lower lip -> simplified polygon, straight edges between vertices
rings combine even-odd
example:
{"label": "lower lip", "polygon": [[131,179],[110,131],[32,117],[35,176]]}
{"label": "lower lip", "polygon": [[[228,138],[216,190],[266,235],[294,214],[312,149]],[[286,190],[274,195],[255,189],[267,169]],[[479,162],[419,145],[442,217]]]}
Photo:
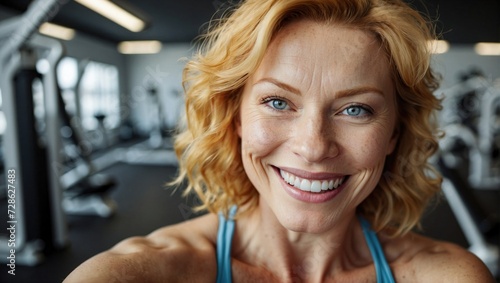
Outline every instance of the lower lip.
{"label": "lower lip", "polygon": [[346,186],[347,180],[345,180],[343,184],[333,190],[329,190],[319,193],[315,193],[301,190],[291,185],[284,181],[280,174],[279,169],[275,168],[279,179],[284,189],[289,195],[295,199],[303,202],[312,203],[323,203],[328,201],[336,197]]}

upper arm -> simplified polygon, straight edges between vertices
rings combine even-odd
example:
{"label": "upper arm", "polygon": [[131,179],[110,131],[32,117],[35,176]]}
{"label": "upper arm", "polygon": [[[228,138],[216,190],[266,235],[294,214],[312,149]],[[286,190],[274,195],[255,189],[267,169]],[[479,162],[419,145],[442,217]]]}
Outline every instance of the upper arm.
{"label": "upper arm", "polygon": [[451,271],[448,275],[453,278],[448,282],[458,282],[456,283],[465,282],[482,282],[487,283],[489,282],[494,283],[495,281],[492,274],[483,262],[475,255],[467,251],[463,251],[451,257],[455,263]]}
{"label": "upper arm", "polygon": [[145,282],[154,281],[157,271],[157,264],[153,261],[157,257],[157,253],[149,241],[144,238],[130,238],[121,242],[111,249],[95,256],[89,259],[76,268],[73,272],[71,272],[64,282],[77,282],[136,282],[141,281],[139,276],[143,278]]}
{"label": "upper arm", "polygon": [[78,267],[65,279],[64,283],[95,282],[118,282],[122,283],[131,282],[155,282],[178,281],[184,279],[188,275],[196,277],[202,275],[204,279],[208,279],[207,282],[215,280],[216,274],[216,266],[214,253],[206,249],[199,249],[184,244],[182,240],[173,238],[156,241],[153,239],[134,237],[121,242],[111,249],[95,256],[85,262]]}
{"label": "upper arm", "polygon": [[93,257],[83,263],[70,273],[66,279],[62,282],[67,283],[94,282],[98,283],[111,282],[133,282],[138,281],[137,277],[140,273],[137,269],[137,265],[133,263],[135,259],[128,255],[116,255],[109,252],[104,252]]}
{"label": "upper arm", "polygon": [[474,282],[495,283],[493,276],[484,263],[476,256],[470,252],[460,247],[450,244],[446,244],[446,249],[443,251],[428,256],[427,260],[421,260],[418,276],[423,279],[422,282],[440,282],[467,283]]}

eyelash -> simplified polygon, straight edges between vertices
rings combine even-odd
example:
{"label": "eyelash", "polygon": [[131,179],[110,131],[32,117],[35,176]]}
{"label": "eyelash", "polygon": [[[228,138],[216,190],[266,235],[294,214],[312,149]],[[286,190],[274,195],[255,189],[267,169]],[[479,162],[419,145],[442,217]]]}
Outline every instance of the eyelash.
{"label": "eyelash", "polygon": [[351,108],[357,107],[358,108],[362,109],[362,110],[367,112],[367,113],[363,115],[355,116],[347,115],[346,113],[346,116],[357,118],[366,118],[366,116],[374,115],[373,114],[373,110],[369,107],[365,105],[361,104],[350,104],[341,111],[341,113],[342,113],[347,110]]}
{"label": "eyelash", "polygon": [[261,103],[264,104],[266,104],[266,106],[275,111],[281,112],[285,110],[277,109],[269,105],[268,104],[273,101],[277,100],[285,102],[288,106],[289,107],[290,107],[289,103],[286,99],[286,98],[276,95],[267,97],[261,99]]}

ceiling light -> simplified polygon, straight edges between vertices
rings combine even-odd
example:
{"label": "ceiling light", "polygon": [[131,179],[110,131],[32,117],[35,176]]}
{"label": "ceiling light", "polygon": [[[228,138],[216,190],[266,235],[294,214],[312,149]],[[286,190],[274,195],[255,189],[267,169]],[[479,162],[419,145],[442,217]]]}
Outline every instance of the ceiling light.
{"label": "ceiling light", "polygon": [[39,28],[39,32],[42,34],[64,40],[70,40],[74,38],[75,34],[75,30],[69,28],[47,22],[42,24]]}
{"label": "ceiling light", "polygon": [[160,52],[161,48],[162,48],[162,44],[160,41],[152,40],[150,41],[124,41],[118,44],[118,49],[120,53],[125,54],[152,54]]}
{"label": "ceiling light", "polygon": [[428,47],[432,54],[441,54],[445,53],[449,50],[450,46],[448,42],[444,40],[430,40],[432,41],[428,41]]}
{"label": "ceiling light", "polygon": [[474,48],[476,53],[480,55],[488,56],[489,55],[499,55],[500,57],[500,43],[496,43],[488,42],[490,43],[485,42],[482,42],[475,44]]}
{"label": "ceiling light", "polygon": [[96,12],[120,25],[125,28],[133,32],[137,32],[142,31],[145,27],[145,22],[122,8],[118,6],[114,3],[108,0],[74,0],[83,5]]}

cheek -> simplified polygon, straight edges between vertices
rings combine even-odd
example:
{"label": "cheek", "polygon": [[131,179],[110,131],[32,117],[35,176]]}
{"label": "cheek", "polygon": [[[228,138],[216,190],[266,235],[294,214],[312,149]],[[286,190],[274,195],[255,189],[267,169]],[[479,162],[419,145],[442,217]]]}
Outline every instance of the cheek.
{"label": "cheek", "polygon": [[272,120],[246,116],[246,117],[242,119],[241,132],[241,147],[243,166],[247,175],[254,186],[260,193],[265,193],[265,188],[269,186],[269,169],[266,165],[266,158],[272,155],[280,143],[279,138],[279,134],[275,124]]}
{"label": "cheek", "polygon": [[391,133],[377,128],[365,129],[361,129],[355,133],[351,132],[350,136],[344,144],[358,165],[364,169],[377,167],[383,165],[386,157],[391,138]]}
{"label": "cheek", "polygon": [[268,155],[279,143],[280,130],[276,128],[275,122],[270,119],[263,119],[256,117],[250,117],[242,121],[241,131],[242,147],[242,153],[250,154],[254,157],[262,157]]}

